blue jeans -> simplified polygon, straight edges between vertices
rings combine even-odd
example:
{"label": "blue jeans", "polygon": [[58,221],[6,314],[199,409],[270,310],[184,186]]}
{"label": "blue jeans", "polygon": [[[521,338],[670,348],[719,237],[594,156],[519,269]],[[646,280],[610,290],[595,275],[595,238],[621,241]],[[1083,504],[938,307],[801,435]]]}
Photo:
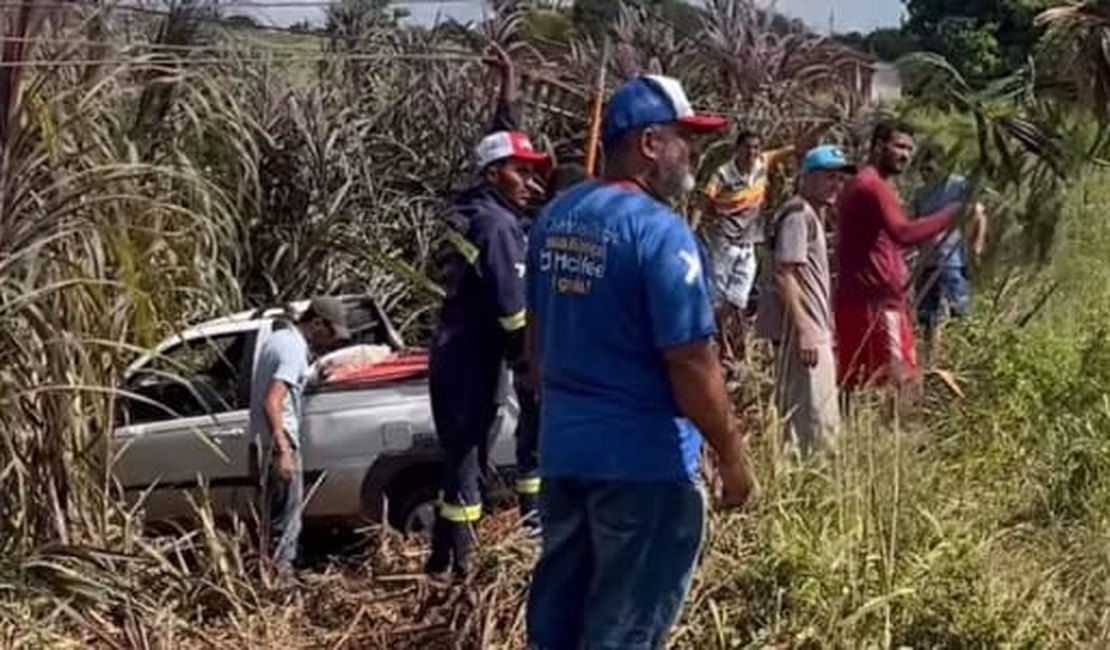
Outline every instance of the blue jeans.
{"label": "blue jeans", "polygon": [[964,317],[968,314],[970,306],[970,288],[967,279],[967,268],[960,266],[946,266],[938,268],[934,267],[925,268],[918,281],[918,304],[917,313],[919,325],[926,328],[937,327],[943,316],[942,308],[946,305],[952,317]]}
{"label": "blue jeans", "polygon": [[535,569],[528,599],[527,623],[530,648],[541,650],[653,650],[664,647],[688,590],[703,536],[705,520],[705,499],[701,487],[692,483],[650,483],[604,482],[544,477],[540,498],[540,511],[543,524],[543,552]]}
{"label": "blue jeans", "polygon": [[273,455],[267,449],[266,470],[264,482],[263,503],[267,538],[266,549],[279,572],[285,574],[291,573],[297,559],[300,533],[302,529],[304,490],[304,481],[302,457],[300,449],[294,449],[295,470],[291,480],[286,480],[278,476],[273,461]]}

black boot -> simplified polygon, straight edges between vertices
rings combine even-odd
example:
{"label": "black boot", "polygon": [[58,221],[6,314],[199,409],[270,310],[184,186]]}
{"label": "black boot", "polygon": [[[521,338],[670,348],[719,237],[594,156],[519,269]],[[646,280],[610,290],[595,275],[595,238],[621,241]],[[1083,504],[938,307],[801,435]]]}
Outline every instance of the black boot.
{"label": "black boot", "polygon": [[533,537],[539,536],[542,531],[541,523],[538,508],[538,500],[536,495],[528,494],[518,494],[518,505],[521,518],[521,525],[528,536]]}
{"label": "black boot", "polygon": [[473,569],[471,560],[474,532],[471,524],[455,523],[450,525],[450,536],[453,554],[453,575],[456,580],[463,581],[469,577]]}
{"label": "black boot", "polygon": [[442,575],[450,568],[452,559],[453,537],[452,528],[457,527],[441,516],[437,516],[432,531],[431,552],[425,564],[424,571],[430,575]]}

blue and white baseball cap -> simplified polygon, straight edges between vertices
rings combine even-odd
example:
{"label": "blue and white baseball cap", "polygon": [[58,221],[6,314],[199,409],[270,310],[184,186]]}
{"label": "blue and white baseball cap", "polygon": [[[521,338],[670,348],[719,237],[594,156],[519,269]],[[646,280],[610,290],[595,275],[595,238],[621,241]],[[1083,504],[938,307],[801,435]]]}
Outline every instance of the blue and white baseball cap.
{"label": "blue and white baseball cap", "polygon": [[817,171],[827,170],[840,171],[850,174],[856,174],[856,166],[848,162],[841,149],[834,145],[820,145],[810,150],[803,156],[800,167],[801,174]]}
{"label": "blue and white baseball cap", "polygon": [[680,82],[673,78],[656,75],[642,75],[629,80],[618,88],[608,102],[602,122],[602,142],[607,145],[612,143],[627,132],[653,125],[679,122],[693,131],[706,133],[721,130],[727,126],[727,120],[722,117],[695,113]]}

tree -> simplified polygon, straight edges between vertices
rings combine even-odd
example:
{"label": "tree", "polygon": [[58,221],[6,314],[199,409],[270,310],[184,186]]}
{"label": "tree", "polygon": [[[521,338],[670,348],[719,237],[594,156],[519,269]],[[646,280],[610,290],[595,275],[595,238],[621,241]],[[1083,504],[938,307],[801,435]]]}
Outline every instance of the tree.
{"label": "tree", "polygon": [[1110,123],[1110,55],[1105,44],[1110,41],[1110,4],[1099,0],[1087,0],[1075,4],[1048,9],[1039,16],[1036,22],[1048,28],[1050,37],[1049,44],[1053,57],[1061,72],[1071,77],[1079,99],[1093,111],[1105,125]]}
{"label": "tree", "polygon": [[878,28],[864,38],[865,50],[885,61],[895,61],[910,53],[918,48],[916,40],[912,35],[906,33],[900,28]]}
{"label": "tree", "polygon": [[392,6],[392,0],[340,0],[327,7],[325,23],[325,31],[333,36],[348,37],[362,34],[374,28],[395,27],[399,21],[408,15],[408,11]]}
{"label": "tree", "polygon": [[912,52],[919,49],[915,39],[900,28],[879,28],[867,34],[863,34],[857,31],[835,35],[834,39],[840,43],[854,49],[872,54],[881,60],[893,62]]}
{"label": "tree", "polygon": [[905,34],[917,40],[923,49],[940,54],[953,63],[962,74],[974,83],[997,77],[1022,65],[1032,53],[1041,31],[1035,23],[1036,14],[1049,4],[1051,0],[903,0],[908,16],[903,29]]}
{"label": "tree", "polygon": [[290,31],[296,33],[311,33],[314,29],[311,23],[306,19],[293,23],[289,28]]}
{"label": "tree", "polygon": [[235,14],[224,18],[226,25],[243,28],[252,28],[258,26],[258,21],[252,16],[244,14]]}

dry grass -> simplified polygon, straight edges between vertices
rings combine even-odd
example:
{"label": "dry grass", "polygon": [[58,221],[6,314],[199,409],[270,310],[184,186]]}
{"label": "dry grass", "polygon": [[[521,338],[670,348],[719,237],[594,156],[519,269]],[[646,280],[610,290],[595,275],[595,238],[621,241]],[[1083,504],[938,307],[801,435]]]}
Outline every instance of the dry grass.
{"label": "dry grass", "polygon": [[[522,641],[522,597],[535,548],[514,531],[508,514],[483,522],[482,570],[470,589],[435,589],[418,578],[419,549],[387,535],[375,537],[369,559],[324,568],[301,590],[281,592],[262,578],[244,530],[219,531],[209,518],[199,531],[152,539],[120,505],[107,457],[117,380],[126,363],[169,331],[234,308],[323,291],[371,290],[418,340],[438,299],[433,260],[443,196],[468,182],[468,150],[489,111],[490,82],[481,63],[328,60],[295,73],[226,50],[227,40],[185,7],[166,20],[124,27],[83,5],[39,23],[10,7],[0,12],[6,36],[57,35],[57,41],[3,51],[8,64],[35,58],[71,62],[43,72],[6,67],[0,79],[0,242],[0,645],[7,647],[175,648],[180,647],[518,648]],[[765,497],[750,514],[714,517],[690,604],[674,636],[675,647],[1096,647],[1107,642],[1108,562],[1104,547],[1110,490],[1105,402],[1110,354],[1102,332],[1110,304],[1092,285],[1107,286],[1104,177],[1089,177],[1080,198],[1055,211],[1061,230],[1015,219],[1046,251],[1061,232],[1069,260],[1043,279],[1022,269],[984,304],[983,317],[952,337],[953,357],[968,400],[931,393],[923,418],[895,427],[863,408],[835,462],[798,466],[784,461],[772,434],[758,448]],[[746,6],[716,1],[707,34],[681,34],[642,11],[627,11],[618,25],[619,51],[609,77],[659,68],[684,76],[698,103],[721,105],[764,129],[771,144],[835,123],[843,135],[859,135],[858,107],[834,75],[839,54],[811,34],[771,34]],[[531,42],[515,2],[485,31],[512,49],[534,77],[526,84],[525,123],[567,157],[580,155],[585,98],[598,64],[599,45],[577,34],[558,47]],[[366,34],[376,51],[398,54],[481,47],[472,34],[454,28],[428,32],[391,30]],[[758,372],[740,381],[738,399],[752,428],[773,431],[773,416],[764,408],[767,378]],[[123,50],[127,38],[172,45],[219,46],[221,62],[197,64],[196,53],[131,57]],[[107,40],[93,48],[70,38]]]}

